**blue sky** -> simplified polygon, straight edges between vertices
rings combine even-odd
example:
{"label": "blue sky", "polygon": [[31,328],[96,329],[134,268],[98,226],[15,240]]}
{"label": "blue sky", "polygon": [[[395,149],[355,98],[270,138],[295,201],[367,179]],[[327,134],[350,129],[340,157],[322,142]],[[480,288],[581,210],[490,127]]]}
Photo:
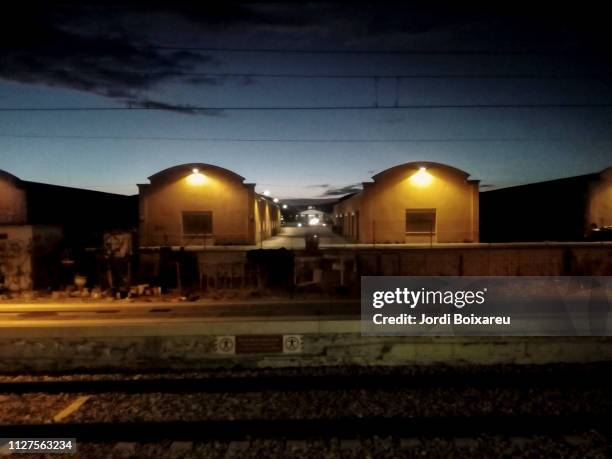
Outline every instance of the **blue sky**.
{"label": "blue sky", "polygon": [[[557,24],[543,42],[536,25],[524,32],[503,16],[466,15],[458,19],[443,12],[431,19],[431,12],[415,14],[373,7],[376,21],[356,7],[340,20],[325,6],[319,16],[315,7],[291,9],[292,16],[280,5],[246,7],[239,5],[233,10],[200,12],[199,18],[181,11],[110,11],[100,8],[54,12],[40,17],[49,28],[49,36],[34,34],[28,45],[8,52],[8,64],[0,74],[0,108],[121,107],[153,101],[175,106],[380,106],[378,110],[296,111],[233,111],[184,113],[176,110],[92,111],[0,111],[0,167],[24,179],[129,194],[137,193],[136,185],[163,168],[186,162],[206,162],[231,169],[278,197],[315,197],[368,180],[375,173],[399,163],[422,160],[443,162],[465,170],[485,185],[504,186],[596,171],[612,165],[612,109],[604,107],[567,108],[393,109],[393,105],[468,104],[587,104],[612,102],[608,62],[584,57],[573,51],[569,57],[541,55],[399,54],[218,52],[159,50],[153,58],[133,52],[141,44],[188,47],[362,50],[488,49],[494,36],[494,49],[514,50],[516,46],[540,47],[554,41]],[[133,81],[129,72],[154,72],[167,71],[217,73],[289,73],[301,75],[382,75],[382,78],[210,78],[194,80],[184,75]],[[398,78],[394,75],[500,75],[508,78]],[[510,78],[527,75],[586,75],[590,78]],[[71,52],[56,32],[70,33],[77,44]],[[90,44],[112,42],[112,52],[103,46],[98,56]],[[492,32],[491,17],[504,26],[498,36]],[[121,37],[132,54],[122,49],[117,37]],[[584,29],[577,27],[575,40],[580,41]],[[79,49],[78,39],[87,41],[88,48]],[[570,33],[563,46],[574,46]],[[86,28],[82,18],[96,19]],[[237,141],[205,141],[201,139],[221,139]],[[142,25],[134,34],[134,22]]]}

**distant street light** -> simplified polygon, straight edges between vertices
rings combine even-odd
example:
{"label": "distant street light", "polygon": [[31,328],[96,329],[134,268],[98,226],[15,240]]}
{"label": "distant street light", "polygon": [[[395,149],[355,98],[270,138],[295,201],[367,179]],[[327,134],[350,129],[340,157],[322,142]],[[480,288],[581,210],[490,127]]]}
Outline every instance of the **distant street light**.
{"label": "distant street light", "polygon": [[274,203],[278,203],[279,201],[279,199],[278,198],[274,198],[273,201]]}
{"label": "distant street light", "polygon": [[264,196],[268,196],[270,195],[270,191],[268,190],[264,190],[263,194]]}
{"label": "distant street light", "polygon": [[282,207],[283,209],[287,209],[288,208],[287,204],[283,204]]}

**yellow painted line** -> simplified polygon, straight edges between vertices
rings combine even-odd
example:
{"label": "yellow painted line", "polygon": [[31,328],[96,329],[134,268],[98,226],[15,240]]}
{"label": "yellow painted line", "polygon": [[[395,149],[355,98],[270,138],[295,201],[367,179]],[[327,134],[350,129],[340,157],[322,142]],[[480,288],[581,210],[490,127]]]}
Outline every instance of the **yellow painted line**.
{"label": "yellow painted line", "polygon": [[67,417],[79,409],[91,396],[80,396],[76,399],[69,405],[53,417],[53,422],[59,422]]}

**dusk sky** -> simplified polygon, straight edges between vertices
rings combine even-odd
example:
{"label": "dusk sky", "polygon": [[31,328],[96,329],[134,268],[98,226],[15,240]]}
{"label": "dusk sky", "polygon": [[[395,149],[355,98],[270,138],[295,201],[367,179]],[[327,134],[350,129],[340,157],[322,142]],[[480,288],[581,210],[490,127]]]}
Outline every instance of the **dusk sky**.
{"label": "dusk sky", "polygon": [[[230,169],[278,197],[338,196],[389,166],[417,160],[444,162],[464,170],[483,183],[485,189],[592,172],[612,165],[612,96],[609,16],[603,11],[578,12],[557,2],[554,10],[451,8],[402,7],[395,4],[241,4],[221,1],[216,7],[198,6],[164,7],[154,1],[145,8],[135,6],[107,7],[68,3],[43,7],[24,2],[21,10],[4,12],[4,24],[0,52],[0,168],[23,179],[135,195],[137,185],[159,170],[181,163],[204,162]],[[123,110],[90,110],[115,107]]]}

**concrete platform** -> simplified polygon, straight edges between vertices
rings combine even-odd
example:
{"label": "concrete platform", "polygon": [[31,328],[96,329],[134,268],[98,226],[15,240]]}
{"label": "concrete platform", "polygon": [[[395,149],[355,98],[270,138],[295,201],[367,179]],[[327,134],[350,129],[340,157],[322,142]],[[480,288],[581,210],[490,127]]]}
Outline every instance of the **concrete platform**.
{"label": "concrete platform", "polygon": [[[300,316],[293,317],[225,318],[221,317],[156,319],[150,318],[128,318],[120,320],[109,318],[82,319],[61,321],[38,319],[0,324],[0,373],[93,371],[197,370],[207,368],[353,365],[510,364],[542,364],[547,363],[612,361],[612,338],[586,337],[367,337],[360,335],[360,321],[352,318]],[[298,345],[289,350],[284,346],[289,338]],[[278,349],[270,349],[270,343],[283,342]],[[248,341],[250,346],[240,350],[240,341]],[[234,347],[228,351],[223,345],[229,342]]]}

